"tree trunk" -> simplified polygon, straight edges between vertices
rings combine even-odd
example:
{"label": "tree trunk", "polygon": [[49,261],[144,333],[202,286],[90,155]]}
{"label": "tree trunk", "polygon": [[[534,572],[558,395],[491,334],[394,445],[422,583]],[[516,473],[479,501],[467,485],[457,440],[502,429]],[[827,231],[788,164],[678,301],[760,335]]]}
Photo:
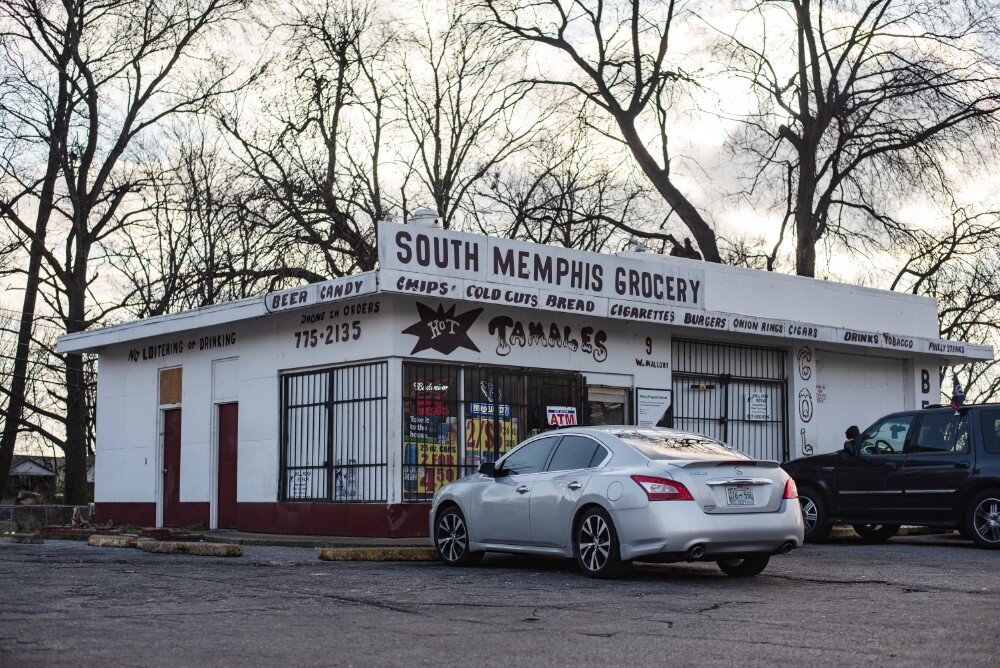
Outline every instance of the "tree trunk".
{"label": "tree trunk", "polygon": [[680,191],[672,182],[666,169],[660,167],[650,154],[629,119],[616,116],[616,120],[626,142],[647,178],[667,203],[678,215],[694,237],[704,260],[717,263],[722,262],[714,231],[697,209]]}
{"label": "tree trunk", "polygon": [[[67,353],[65,357],[66,412],[64,453],[65,457],[65,473],[64,488],[66,504],[83,504],[89,501],[86,477],[87,431],[88,410],[83,361],[83,355],[79,353]],[[67,281],[66,292],[68,320],[66,329],[68,334],[83,331],[85,327],[86,278],[89,250],[82,241],[77,244],[77,255],[72,277]]]}
{"label": "tree trunk", "polygon": [[48,202],[49,206],[42,206],[46,211],[39,210],[35,232],[30,243],[28,271],[15,355],[9,389],[9,397],[2,435],[0,435],[0,491],[5,489],[20,425],[23,416],[31,338],[38,293],[40,269],[48,219],[51,211],[52,191],[50,187],[47,199],[43,190],[42,202]]}

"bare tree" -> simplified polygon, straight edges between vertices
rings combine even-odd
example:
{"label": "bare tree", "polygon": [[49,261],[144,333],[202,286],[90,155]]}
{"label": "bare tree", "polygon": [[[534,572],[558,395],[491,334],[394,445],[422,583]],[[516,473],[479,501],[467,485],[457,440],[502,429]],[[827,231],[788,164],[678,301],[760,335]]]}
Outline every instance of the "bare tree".
{"label": "bare tree", "polygon": [[[81,100],[74,88],[70,72],[75,36],[75,16],[69,11],[61,17],[48,17],[34,0],[5,2],[0,8],[0,42],[3,46],[3,77],[0,81],[0,135],[4,144],[0,169],[0,218],[11,237],[26,240],[27,266],[23,276],[24,293],[10,368],[10,375],[0,443],[0,491],[5,487],[25,408],[32,340],[39,290],[40,274],[46,249],[49,223],[57,206],[56,188],[60,177],[61,153],[68,142],[71,114]],[[45,39],[33,38],[41,33]]]}
{"label": "bare tree", "polygon": [[[132,222],[126,202],[146,184],[129,159],[145,132],[172,115],[203,111],[213,98],[230,90],[234,72],[213,58],[207,36],[219,25],[235,17],[246,4],[241,0],[177,0],[173,2],[113,0],[97,4],[76,0],[53,4],[25,0],[9,5],[12,30],[5,37],[30,64],[18,78],[32,102],[22,107],[23,121],[44,127],[65,89],[64,134],[43,134],[41,141],[59,176],[52,188],[63,195],[58,201],[40,191],[38,203],[54,202],[48,232],[60,234],[61,246],[43,249],[40,264],[42,288],[39,292],[51,316],[46,319],[67,333],[80,332],[106,317],[114,305],[95,306],[92,290],[97,279],[104,240]],[[62,422],[65,433],[62,444],[66,459],[66,500],[75,504],[87,500],[86,461],[90,416],[85,356],[73,353],[54,357],[63,368],[62,409],[49,417]],[[33,240],[45,241],[39,231],[14,220],[20,233]],[[54,91],[34,84],[36,75],[59,82]]]}
{"label": "bare tree", "polygon": [[[972,214],[958,211],[948,226],[926,230],[910,230],[899,238],[898,247],[906,253],[905,260],[892,281],[890,288],[933,297],[939,301],[940,337],[1000,346],[1000,212]],[[1000,394],[1000,361],[990,360],[962,365],[954,370],[960,376],[970,402],[995,400]],[[942,391],[947,392],[944,381],[944,369],[941,369]]]}
{"label": "bare tree", "polygon": [[623,247],[627,236],[640,234],[659,243],[661,251],[672,249],[680,242],[664,229],[668,221],[655,220],[655,203],[646,183],[635,179],[628,166],[609,159],[602,147],[595,145],[587,123],[581,116],[567,123],[552,126],[517,160],[497,169],[476,185],[472,208],[467,213],[480,233],[597,252],[618,251]]}
{"label": "bare tree", "polygon": [[749,129],[739,146],[757,158],[749,186],[750,192],[778,192],[784,216],[779,241],[769,255],[771,265],[789,228],[795,234],[797,274],[815,276],[817,244],[829,237],[850,248],[886,242],[879,234],[904,227],[896,212],[901,202],[933,197],[949,208],[958,186],[953,173],[980,170],[994,164],[1000,129],[1000,52],[997,41],[998,17],[995,4],[977,1],[929,3],[906,0],[792,0],[788,2],[755,1],[736,32],[726,38],[734,58],[733,71],[750,83],[760,102],[757,112],[744,119]]}
{"label": "bare tree", "polygon": [[319,0],[297,5],[282,20],[278,33],[287,48],[272,64],[270,76],[261,83],[277,91],[264,106],[262,116],[247,122],[236,113],[222,112],[219,119],[239,144],[248,177],[259,183],[250,214],[261,231],[293,253],[300,253],[297,275],[288,266],[281,276],[313,282],[375,267],[374,222],[391,217],[392,205],[384,190],[382,170],[387,123],[388,60],[395,50],[395,36],[372,2]]}
{"label": "bare tree", "polygon": [[477,182],[508,159],[529,146],[548,115],[547,110],[535,104],[530,110],[525,103],[533,86],[518,75],[522,67],[520,55],[486,26],[471,20],[465,8],[453,2],[446,2],[442,13],[440,4],[423,3],[420,26],[408,39],[398,98],[408,135],[415,146],[416,173],[445,228],[453,227],[455,219]]}
{"label": "bare tree", "polygon": [[579,0],[482,0],[493,24],[513,40],[537,45],[549,52],[542,57],[561,54],[567,58],[576,76],[567,77],[554,74],[554,66],[539,79],[541,83],[571,90],[611,118],[618,133],[612,136],[626,146],[653,187],[691,233],[706,261],[720,262],[721,258],[714,228],[677,184],[674,169],[676,157],[671,149],[670,120],[676,97],[693,82],[692,76],[668,58],[671,36],[679,17],[681,3],[633,0],[614,2]]}

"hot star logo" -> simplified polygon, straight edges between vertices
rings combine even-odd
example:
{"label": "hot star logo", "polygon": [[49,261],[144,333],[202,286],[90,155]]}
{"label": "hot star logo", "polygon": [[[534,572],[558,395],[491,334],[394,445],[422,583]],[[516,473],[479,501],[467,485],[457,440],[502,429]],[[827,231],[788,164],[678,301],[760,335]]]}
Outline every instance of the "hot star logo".
{"label": "hot star logo", "polygon": [[420,320],[402,331],[402,333],[419,337],[411,353],[412,354],[431,349],[446,355],[450,354],[459,348],[464,348],[477,352],[481,352],[468,335],[470,327],[484,310],[479,308],[456,315],[456,306],[451,306],[447,311],[440,303],[436,310],[418,301],[416,305]]}

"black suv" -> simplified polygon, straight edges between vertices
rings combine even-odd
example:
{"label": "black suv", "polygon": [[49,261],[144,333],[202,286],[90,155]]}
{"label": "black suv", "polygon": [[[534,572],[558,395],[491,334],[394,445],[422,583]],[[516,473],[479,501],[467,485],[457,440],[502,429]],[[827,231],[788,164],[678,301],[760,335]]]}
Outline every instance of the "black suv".
{"label": "black suv", "polygon": [[856,426],[847,429],[847,441],[840,452],[801,458],[783,465],[797,483],[805,524],[807,541],[823,541],[834,523],[850,523],[863,539],[880,542],[893,536],[902,524],[955,528],[982,547],[1000,548],[1000,403],[963,406],[958,413],[950,407],[935,407],[891,414],[877,421],[862,434]]}

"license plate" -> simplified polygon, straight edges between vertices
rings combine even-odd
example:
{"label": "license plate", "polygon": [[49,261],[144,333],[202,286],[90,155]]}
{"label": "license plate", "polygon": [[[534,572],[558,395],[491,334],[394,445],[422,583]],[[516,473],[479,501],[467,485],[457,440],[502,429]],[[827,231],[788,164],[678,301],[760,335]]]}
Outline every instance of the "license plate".
{"label": "license plate", "polygon": [[755,505],[755,500],[752,487],[736,486],[727,486],[726,489],[728,501],[728,505],[733,506]]}

